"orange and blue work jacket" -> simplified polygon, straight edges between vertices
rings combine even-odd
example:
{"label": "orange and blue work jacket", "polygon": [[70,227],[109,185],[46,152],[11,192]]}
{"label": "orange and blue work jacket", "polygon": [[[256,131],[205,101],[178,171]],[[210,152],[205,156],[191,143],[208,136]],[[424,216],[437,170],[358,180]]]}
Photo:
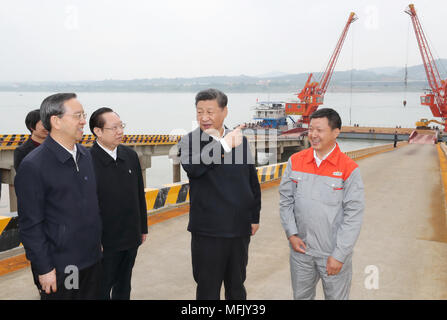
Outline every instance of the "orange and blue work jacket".
{"label": "orange and blue work jacket", "polygon": [[358,165],[340,150],[338,145],[318,167],[315,160],[313,147],[294,154],[290,157],[279,187],[280,199],[280,212],[281,222],[287,237],[295,235],[302,239],[306,245],[306,254],[319,257],[326,257],[331,256],[343,263],[346,258],[352,254],[353,248],[361,229],[364,207],[364,189]]}

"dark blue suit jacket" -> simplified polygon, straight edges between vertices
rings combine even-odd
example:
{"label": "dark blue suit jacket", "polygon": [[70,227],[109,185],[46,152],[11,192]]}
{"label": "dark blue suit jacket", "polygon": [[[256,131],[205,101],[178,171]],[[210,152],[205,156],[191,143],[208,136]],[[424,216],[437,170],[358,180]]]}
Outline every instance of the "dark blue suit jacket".
{"label": "dark blue suit jacket", "polygon": [[190,191],[190,207],[188,231],[206,236],[231,238],[236,237],[251,236],[251,224],[259,224],[261,205],[261,190],[254,162],[247,139],[243,137],[243,143],[226,153],[220,143],[199,128],[182,137],[178,145],[181,163],[189,179]]}
{"label": "dark blue suit jacket", "polygon": [[101,258],[101,222],[96,191],[96,183],[92,160],[90,154],[84,147],[77,145],[77,166],[72,155],[49,135],[42,145],[38,147],[26,156],[20,165],[15,180],[15,187],[18,203],[18,220],[20,237],[26,252],[27,257],[36,273],[41,275],[47,273],[55,268],[58,273],[64,273],[66,266],[73,265],[82,270],[98,262]]}

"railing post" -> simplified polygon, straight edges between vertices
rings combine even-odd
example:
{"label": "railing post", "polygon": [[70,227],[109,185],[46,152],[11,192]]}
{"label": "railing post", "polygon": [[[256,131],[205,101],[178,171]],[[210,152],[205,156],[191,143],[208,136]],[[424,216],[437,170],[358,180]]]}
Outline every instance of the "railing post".
{"label": "railing post", "polygon": [[173,163],[173,167],[172,165],[173,171],[173,183],[176,183],[181,181],[181,175],[180,164],[178,163]]}
{"label": "railing post", "polygon": [[10,208],[10,212],[17,212],[17,199],[15,191],[15,188],[13,184],[10,184],[9,187],[9,196]]}

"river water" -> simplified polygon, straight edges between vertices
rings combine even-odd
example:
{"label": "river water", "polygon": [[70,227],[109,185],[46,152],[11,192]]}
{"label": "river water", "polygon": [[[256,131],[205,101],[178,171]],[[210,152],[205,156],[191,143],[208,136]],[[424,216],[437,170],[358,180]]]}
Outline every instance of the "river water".
{"label": "river water", "polygon": [[[126,124],[125,134],[185,134],[196,127],[194,101],[195,93],[164,93],[94,92],[82,92],[77,95],[89,116],[94,110],[102,106],[108,106],[115,110]],[[352,93],[326,93],[324,106],[333,108],[338,111],[345,125],[357,123],[361,126],[414,127],[414,122],[421,118],[432,118],[428,107],[419,106],[419,92]],[[0,92],[0,134],[28,133],[24,124],[24,118],[29,111],[39,107],[42,100],[52,93],[48,92]],[[228,93],[228,100],[229,113],[225,124],[231,128],[238,124],[250,121],[252,114],[252,108],[258,101],[286,101],[295,97],[290,93]],[[147,170],[147,187],[155,187],[172,182],[172,169],[170,161],[167,157],[152,157],[152,168]],[[383,141],[363,141],[339,139],[339,143],[343,152],[387,143]],[[90,134],[87,124],[84,129],[84,134]],[[187,180],[185,173],[182,170],[182,180]],[[404,108],[402,102],[405,98],[408,104]]]}

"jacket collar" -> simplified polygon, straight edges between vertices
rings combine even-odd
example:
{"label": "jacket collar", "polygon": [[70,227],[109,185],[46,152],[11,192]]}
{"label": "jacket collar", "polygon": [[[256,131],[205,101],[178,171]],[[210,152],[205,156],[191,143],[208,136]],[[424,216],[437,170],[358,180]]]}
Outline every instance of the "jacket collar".
{"label": "jacket collar", "polygon": [[[338,161],[339,155],[341,152],[341,151],[337,142],[335,148],[329,155],[325,160],[326,160],[332,164],[332,165],[336,165]],[[311,147],[310,147],[305,159],[306,162],[309,163],[313,161],[314,161],[314,149]]]}
{"label": "jacket collar", "polygon": [[325,160],[329,161],[331,164],[336,165],[337,165],[340,153],[341,153],[338,143],[337,142],[335,148],[332,152]]}
{"label": "jacket collar", "polygon": [[34,141],[31,137],[31,135],[22,145],[22,146],[29,147],[36,147],[40,145],[40,144]]}
{"label": "jacket collar", "polygon": [[[96,141],[95,141],[92,147],[94,149],[97,151],[97,154],[100,160],[104,165],[108,165],[112,163],[115,163],[115,160],[104,150],[100,147]],[[122,146],[118,144],[117,151],[117,160],[119,159],[125,161],[128,159],[127,153],[124,151]]]}
{"label": "jacket collar", "polygon": [[[43,143],[43,145],[50,149],[55,155],[58,160],[63,163],[72,158],[72,155],[66,150],[57,142],[52,138],[50,134],[49,134]],[[85,150],[77,145],[77,152],[83,154],[81,155],[85,155]]]}
{"label": "jacket collar", "polygon": [[[208,138],[212,138],[213,137],[209,135],[202,130],[199,125],[195,130],[192,131],[193,136],[195,132],[196,135],[198,131],[201,134],[199,135],[204,135]],[[232,131],[234,130],[230,130],[226,125],[223,125],[224,131],[223,137]]]}

